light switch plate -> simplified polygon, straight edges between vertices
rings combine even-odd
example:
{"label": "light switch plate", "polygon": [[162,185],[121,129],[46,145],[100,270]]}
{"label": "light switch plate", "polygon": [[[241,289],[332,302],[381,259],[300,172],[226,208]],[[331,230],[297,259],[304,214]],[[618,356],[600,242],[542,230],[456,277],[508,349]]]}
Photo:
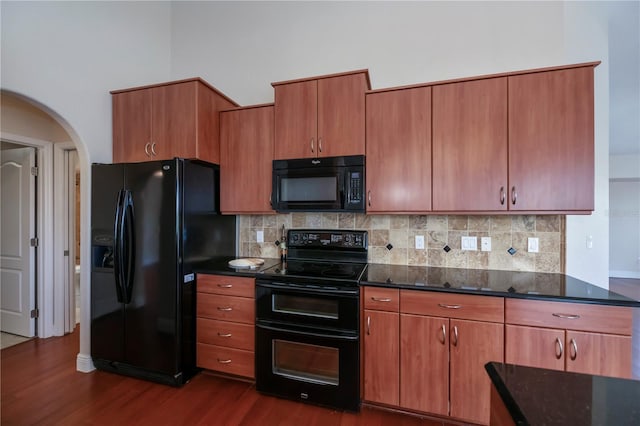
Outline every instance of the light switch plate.
{"label": "light switch plate", "polygon": [[256,231],[256,242],[259,243],[263,243],[264,241],[264,231],[260,230]]}
{"label": "light switch plate", "polygon": [[536,237],[529,237],[528,240],[528,252],[533,253],[537,253],[539,250],[539,239]]}
{"label": "light switch plate", "polygon": [[461,239],[461,246],[462,250],[478,251],[477,250],[477,237],[462,236]]}
{"label": "light switch plate", "polygon": [[491,250],[491,237],[481,237],[481,250],[483,251],[490,252]]}
{"label": "light switch plate", "polygon": [[425,243],[424,236],[422,235],[416,235],[415,238],[415,249],[417,249],[421,250],[425,249]]}

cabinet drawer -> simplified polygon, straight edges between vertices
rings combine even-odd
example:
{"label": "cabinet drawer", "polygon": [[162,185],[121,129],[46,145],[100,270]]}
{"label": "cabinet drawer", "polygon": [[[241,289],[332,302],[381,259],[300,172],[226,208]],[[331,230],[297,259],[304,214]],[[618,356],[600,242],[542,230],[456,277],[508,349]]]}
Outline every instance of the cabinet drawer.
{"label": "cabinet drawer", "polygon": [[254,353],[250,351],[223,347],[201,343],[197,343],[197,366],[203,368],[226,373],[250,378],[254,379]]}
{"label": "cabinet drawer", "polygon": [[249,299],[250,298],[217,295],[197,292],[197,316],[207,318],[250,324],[255,324],[255,302],[253,298]]}
{"label": "cabinet drawer", "polygon": [[632,308],[563,302],[553,302],[533,300],[528,300],[507,298],[505,302],[505,319],[507,323],[512,324],[540,327],[547,327],[583,331],[587,331],[625,335],[631,335],[632,329]]}
{"label": "cabinet drawer", "polygon": [[400,290],[400,312],[421,315],[435,316],[493,322],[504,323],[504,299],[500,297],[482,296],[423,291]]}
{"label": "cabinet drawer", "polygon": [[255,298],[255,278],[228,276],[219,275],[197,274],[197,291],[207,293]]}
{"label": "cabinet drawer", "polygon": [[220,346],[253,351],[255,344],[255,333],[253,324],[245,324],[202,318],[197,318],[197,342],[204,343]]}
{"label": "cabinet drawer", "polygon": [[368,309],[394,312],[398,312],[399,308],[399,290],[397,289],[376,287],[364,287],[363,291],[364,297],[364,309]]}

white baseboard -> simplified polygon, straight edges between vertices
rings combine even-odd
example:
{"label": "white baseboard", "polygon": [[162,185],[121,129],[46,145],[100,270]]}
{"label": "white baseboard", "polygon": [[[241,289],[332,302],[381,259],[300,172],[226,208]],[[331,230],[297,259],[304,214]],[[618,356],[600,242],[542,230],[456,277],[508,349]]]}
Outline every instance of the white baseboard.
{"label": "white baseboard", "polygon": [[87,373],[91,372],[91,371],[95,370],[95,366],[93,364],[91,356],[79,353],[76,360],[76,370],[80,372]]}
{"label": "white baseboard", "polygon": [[640,271],[636,271],[616,270],[610,270],[609,273],[609,277],[618,278],[623,278],[640,279]]}

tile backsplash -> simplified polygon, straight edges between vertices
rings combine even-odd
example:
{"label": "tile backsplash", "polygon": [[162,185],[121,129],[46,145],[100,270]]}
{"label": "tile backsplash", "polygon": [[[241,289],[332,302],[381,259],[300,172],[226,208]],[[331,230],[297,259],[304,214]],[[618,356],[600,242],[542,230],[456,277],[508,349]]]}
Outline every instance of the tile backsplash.
{"label": "tile backsplash", "polygon": [[[238,215],[240,227],[239,249],[241,256],[273,258],[279,257],[278,247],[274,243],[281,238],[282,224],[287,230],[294,228],[327,229],[350,229],[367,230],[369,234],[369,262],[374,263],[462,268],[549,272],[565,272],[565,215],[507,215],[485,216],[437,215],[371,215],[347,213],[292,213],[273,215]],[[462,251],[461,246],[461,236],[477,237],[477,251]],[[539,253],[527,253],[528,237],[537,237],[539,242]],[[481,251],[481,237],[491,237],[491,251]],[[415,238],[419,235],[424,235],[425,249],[415,249]],[[256,242],[257,231],[263,231],[264,243]]]}

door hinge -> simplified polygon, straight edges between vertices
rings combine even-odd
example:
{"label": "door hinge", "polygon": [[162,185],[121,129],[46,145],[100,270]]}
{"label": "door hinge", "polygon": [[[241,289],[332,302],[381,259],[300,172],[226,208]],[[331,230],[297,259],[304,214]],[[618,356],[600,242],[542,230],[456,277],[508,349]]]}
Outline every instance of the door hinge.
{"label": "door hinge", "polygon": [[64,257],[68,257],[70,254],[69,250],[64,250],[63,255]]}
{"label": "door hinge", "polygon": [[39,309],[34,309],[30,311],[30,316],[33,320],[34,319],[39,317]]}
{"label": "door hinge", "polygon": [[31,168],[31,174],[34,176],[38,176],[38,167],[36,166],[32,167]]}
{"label": "door hinge", "polygon": [[36,237],[30,239],[30,246],[33,247],[38,247],[39,243],[39,239]]}

